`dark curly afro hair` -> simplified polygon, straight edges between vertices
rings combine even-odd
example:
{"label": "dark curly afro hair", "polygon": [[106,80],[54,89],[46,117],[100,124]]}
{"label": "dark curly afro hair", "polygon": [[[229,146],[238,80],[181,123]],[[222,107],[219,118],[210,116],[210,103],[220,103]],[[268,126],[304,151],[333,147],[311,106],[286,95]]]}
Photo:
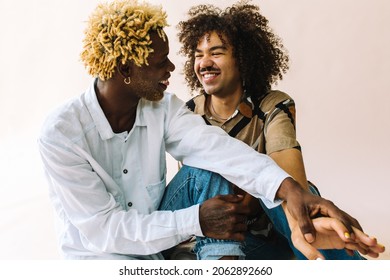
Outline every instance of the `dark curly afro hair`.
{"label": "dark curly afro hair", "polygon": [[178,26],[179,32],[178,36],[182,46],[179,52],[186,56],[187,60],[184,66],[184,72],[186,81],[191,91],[205,92],[194,71],[195,51],[199,41],[204,35],[215,31],[222,40],[222,35],[226,36],[228,42],[233,48],[233,55],[237,61],[243,84],[247,95],[258,100],[265,96],[271,88],[271,85],[282,79],[283,75],[289,68],[288,64],[289,60],[288,55],[279,37],[273,33],[272,29],[268,25],[268,21],[259,11],[259,7],[251,4],[247,1],[240,1],[234,5],[223,10],[213,5],[200,5],[192,7],[188,12],[189,20],[179,22]]}

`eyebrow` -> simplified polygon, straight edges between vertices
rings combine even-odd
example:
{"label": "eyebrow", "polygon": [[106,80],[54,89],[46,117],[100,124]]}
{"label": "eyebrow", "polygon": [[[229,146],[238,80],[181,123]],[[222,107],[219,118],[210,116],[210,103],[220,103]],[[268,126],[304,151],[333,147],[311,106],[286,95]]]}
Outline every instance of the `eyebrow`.
{"label": "eyebrow", "polygon": [[151,57],[153,57],[158,60],[164,59],[168,57],[169,57],[169,51],[165,53],[163,53],[156,55],[156,53],[151,53]]}
{"label": "eyebrow", "polygon": [[[207,50],[207,51],[211,51],[209,52],[221,49],[223,50],[227,50],[227,47],[224,45],[216,45],[218,46],[214,46]],[[203,52],[203,51],[199,49],[195,49],[195,52],[201,52],[199,53]]]}
{"label": "eyebrow", "polygon": [[161,58],[162,57],[170,55],[169,54],[169,50],[163,53],[160,53]]}

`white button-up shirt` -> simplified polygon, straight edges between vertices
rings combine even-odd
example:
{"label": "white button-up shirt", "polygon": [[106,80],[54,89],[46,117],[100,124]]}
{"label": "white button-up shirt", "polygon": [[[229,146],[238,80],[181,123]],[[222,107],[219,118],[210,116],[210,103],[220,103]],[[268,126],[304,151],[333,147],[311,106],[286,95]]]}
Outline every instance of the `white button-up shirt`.
{"label": "white button-up shirt", "polygon": [[71,100],[50,114],[45,122],[38,142],[49,184],[50,196],[59,219],[59,238],[61,250],[66,258],[79,258],[128,259],[135,258],[156,259],[161,258],[160,251],[171,247],[194,235],[202,236],[199,221],[199,206],[195,205],[186,209],[174,211],[156,211],[166,186],[166,152],[187,165],[214,171],[253,195],[261,198],[270,207],[278,205],[281,201],[275,201],[275,194],[281,183],[288,175],[267,156],[259,154],[243,143],[229,136],[220,128],[206,125],[201,117],[189,111],[175,95],[167,93],[160,102],[152,102],[141,99],[138,105],[135,124],[130,132],[114,133],[100,106],[92,83],[85,93]]}

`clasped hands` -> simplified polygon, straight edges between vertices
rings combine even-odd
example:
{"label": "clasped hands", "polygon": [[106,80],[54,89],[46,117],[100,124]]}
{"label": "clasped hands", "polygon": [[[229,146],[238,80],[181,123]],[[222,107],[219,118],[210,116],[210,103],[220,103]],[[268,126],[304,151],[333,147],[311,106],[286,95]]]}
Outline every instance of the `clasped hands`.
{"label": "clasped hands", "polygon": [[[351,255],[355,249],[362,254],[375,258],[385,251],[385,247],[378,243],[377,239],[364,233],[358,221],[337,207],[330,201],[310,193],[304,190],[293,180],[289,178],[284,180],[284,187],[277,192],[277,197],[284,200],[283,206],[291,231],[291,237],[294,245],[307,259],[325,259],[318,249],[344,249]],[[248,207],[242,203],[244,196],[232,195],[219,195],[204,202],[200,207],[199,219],[202,231],[205,236],[218,239],[230,239],[240,241],[244,241],[247,228],[246,222],[249,211]]]}

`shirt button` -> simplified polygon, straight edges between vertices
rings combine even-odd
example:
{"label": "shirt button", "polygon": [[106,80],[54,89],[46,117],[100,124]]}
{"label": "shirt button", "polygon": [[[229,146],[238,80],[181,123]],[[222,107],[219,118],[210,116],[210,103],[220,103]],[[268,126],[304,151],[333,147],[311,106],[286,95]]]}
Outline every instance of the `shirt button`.
{"label": "shirt button", "polygon": [[127,174],[128,172],[127,168],[126,170],[125,168],[123,171],[124,174]]}
{"label": "shirt button", "polygon": [[222,125],[221,128],[224,129],[227,127],[224,125]]}
{"label": "shirt button", "polygon": [[128,204],[128,207],[132,207],[133,203],[132,205],[132,202],[128,202],[127,206]]}

